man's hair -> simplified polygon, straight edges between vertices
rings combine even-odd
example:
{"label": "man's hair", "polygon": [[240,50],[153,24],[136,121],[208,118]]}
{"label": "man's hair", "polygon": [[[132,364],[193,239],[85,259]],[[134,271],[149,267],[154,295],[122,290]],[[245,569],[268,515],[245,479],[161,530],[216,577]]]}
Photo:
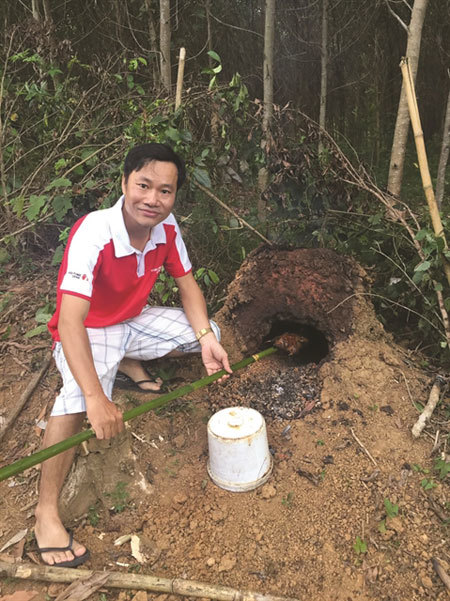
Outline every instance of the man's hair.
{"label": "man's hair", "polygon": [[128,153],[125,159],[124,166],[124,178],[127,183],[130,174],[134,171],[139,171],[147,164],[153,161],[157,161],[170,162],[174,163],[178,170],[177,187],[177,191],[182,185],[186,178],[186,173],[183,159],[168,145],[159,143],[146,143],[132,148]]}

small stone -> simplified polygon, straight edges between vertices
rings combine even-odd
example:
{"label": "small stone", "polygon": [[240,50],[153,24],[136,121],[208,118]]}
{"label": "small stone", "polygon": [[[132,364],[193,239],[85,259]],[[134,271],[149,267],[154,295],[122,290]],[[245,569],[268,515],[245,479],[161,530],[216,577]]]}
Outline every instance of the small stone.
{"label": "small stone", "polygon": [[189,524],[190,531],[191,530],[195,530],[197,528],[198,524],[197,520],[193,519]]}
{"label": "small stone", "polygon": [[401,518],[397,516],[387,519],[386,524],[386,525],[389,530],[393,530],[398,533],[400,533],[404,531],[404,527],[401,522]]}
{"label": "small stone", "polygon": [[212,518],[214,522],[218,522],[224,519],[225,517],[224,513],[219,509],[217,509],[212,512]]}
{"label": "small stone", "polygon": [[58,596],[62,591],[64,585],[53,583],[54,584],[50,584],[48,588],[47,593],[49,597],[54,598]]}
{"label": "small stone", "polygon": [[182,434],[179,435],[173,439],[173,443],[176,449],[182,449],[185,445],[186,440],[184,435]]}
{"label": "small stone", "polygon": [[179,504],[184,504],[187,500],[187,496],[183,493],[177,493],[174,497],[175,502]]}
{"label": "small stone", "polygon": [[206,564],[209,568],[210,567],[214,566],[216,562],[214,557],[210,557],[206,562]]}
{"label": "small stone", "polygon": [[272,498],[276,496],[276,490],[274,486],[270,484],[267,484],[262,487],[261,491],[261,495],[263,499],[268,499]]}
{"label": "small stone", "polygon": [[226,553],[221,559],[218,569],[219,572],[223,572],[232,570],[236,564],[236,557],[230,553]]}
{"label": "small stone", "polygon": [[431,579],[428,575],[421,575],[420,580],[422,584],[425,588],[433,588],[433,583]]}

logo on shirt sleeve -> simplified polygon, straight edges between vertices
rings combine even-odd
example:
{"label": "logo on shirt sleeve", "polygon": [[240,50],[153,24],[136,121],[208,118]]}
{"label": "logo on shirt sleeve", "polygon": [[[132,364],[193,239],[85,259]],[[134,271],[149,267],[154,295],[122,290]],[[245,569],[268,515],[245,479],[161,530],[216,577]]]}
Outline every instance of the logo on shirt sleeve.
{"label": "logo on shirt sleeve", "polygon": [[67,272],[67,275],[74,279],[89,282],[89,278],[88,275],[84,274],[81,274],[76,272],[70,271],[71,272]]}

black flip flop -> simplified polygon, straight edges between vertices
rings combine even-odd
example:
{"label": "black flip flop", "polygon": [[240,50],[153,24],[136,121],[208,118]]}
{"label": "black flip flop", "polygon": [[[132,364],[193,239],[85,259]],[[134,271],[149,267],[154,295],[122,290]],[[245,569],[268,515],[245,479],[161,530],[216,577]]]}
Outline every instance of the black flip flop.
{"label": "black flip flop", "polygon": [[141,388],[140,384],[149,383],[158,384],[151,376],[150,378],[137,381],[132,380],[129,376],[121,372],[118,372],[114,383],[114,387],[127,390],[133,390],[146,393],[158,394],[162,394],[165,392],[164,387],[164,383],[161,383],[161,388],[157,390],[145,389]]}
{"label": "black flip flop", "polygon": [[[85,552],[82,556],[76,556],[74,551],[72,547],[73,543],[73,533],[69,530],[69,544],[65,547],[52,547],[42,548],[38,546],[36,547],[41,555],[41,558],[44,564],[51,567],[76,567],[82,564],[87,561],[90,557],[90,553],[87,548]],[[74,559],[62,562],[51,564],[45,561],[42,557],[42,553],[53,552],[63,552],[66,551],[70,551],[74,554]]]}

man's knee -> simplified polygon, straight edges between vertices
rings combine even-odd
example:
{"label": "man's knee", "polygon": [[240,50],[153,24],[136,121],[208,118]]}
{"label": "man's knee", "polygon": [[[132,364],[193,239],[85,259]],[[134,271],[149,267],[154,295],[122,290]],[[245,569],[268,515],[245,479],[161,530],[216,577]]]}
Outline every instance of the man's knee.
{"label": "man's knee", "polygon": [[220,342],[221,338],[221,334],[219,326],[212,320],[210,320],[210,325],[218,341]]}

